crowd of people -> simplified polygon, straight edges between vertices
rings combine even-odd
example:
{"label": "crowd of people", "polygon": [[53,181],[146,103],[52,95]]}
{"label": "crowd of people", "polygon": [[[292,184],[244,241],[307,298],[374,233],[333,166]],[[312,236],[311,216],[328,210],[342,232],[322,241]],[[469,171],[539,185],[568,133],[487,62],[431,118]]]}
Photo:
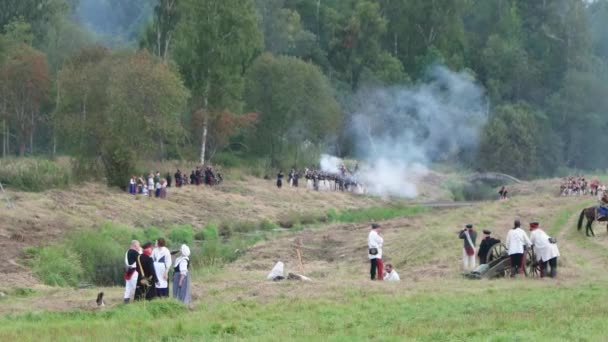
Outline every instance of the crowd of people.
{"label": "crowd of people", "polygon": [[606,186],[601,183],[598,179],[595,179],[590,182],[583,176],[577,175],[579,176],[571,176],[563,178],[560,187],[560,196],[573,196],[588,195],[597,196],[605,191],[606,191]]}
{"label": "crowd of people", "polygon": [[189,269],[190,248],[182,243],[177,259],[172,260],[172,254],[177,254],[178,252],[171,253],[165,244],[165,240],[161,238],[154,244],[148,242],[141,246],[139,241],[133,240],[125,255],[125,268],[124,277],[125,281],[124,304],[129,303],[132,299],[136,301],[143,300],[150,300],[156,298],[169,298],[169,284],[170,274],[173,273],[172,281],[173,297],[187,305],[191,305],[191,291]]}
{"label": "crowd of people", "polygon": [[[305,178],[305,189],[317,191],[345,191],[359,193],[365,193],[365,187],[358,177],[358,164],[353,171],[349,170],[345,165],[340,165],[338,172],[329,172],[320,170],[313,168],[307,168],[303,171],[299,171],[294,168],[289,172],[287,182],[290,187],[299,187],[300,183],[300,179]],[[285,176],[283,171],[279,171],[277,175],[277,187],[281,189]]]}
{"label": "crowd of people", "polygon": [[191,173],[189,177],[178,168],[176,172],[172,177],[168,171],[163,178],[159,171],[151,172],[146,176],[131,176],[128,190],[130,194],[135,195],[139,194],[145,196],[159,198],[163,199],[167,197],[167,188],[172,187],[172,180],[175,179],[175,187],[181,187],[187,185],[199,185],[204,184],[210,186],[221,184],[223,180],[222,174],[214,172],[212,167],[208,166],[204,169],[198,166]]}
{"label": "crowd of people", "polygon": [[[540,226],[538,222],[534,221],[529,223],[530,237],[521,227],[521,220],[515,219],[513,227],[507,235],[505,245],[507,249],[510,260],[511,268],[511,277],[514,277],[524,272],[524,255],[526,250],[533,247],[536,260],[540,266],[540,277],[548,276],[554,278],[557,274],[557,259],[560,255],[556,240],[548,235]],[[465,271],[473,271],[476,267],[476,256],[479,257],[480,264],[488,264],[487,258],[490,248],[501,241],[492,237],[490,230],[483,230],[484,237],[476,254],[476,246],[477,233],[472,224],[467,224],[464,229],[459,232],[459,238],[463,240],[463,267]]]}

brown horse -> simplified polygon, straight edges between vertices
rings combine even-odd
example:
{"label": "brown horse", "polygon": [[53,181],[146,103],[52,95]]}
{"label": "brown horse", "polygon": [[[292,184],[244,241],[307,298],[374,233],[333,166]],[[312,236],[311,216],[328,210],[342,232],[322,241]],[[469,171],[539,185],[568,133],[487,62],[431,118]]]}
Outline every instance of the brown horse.
{"label": "brown horse", "polygon": [[[587,219],[586,230],[586,236],[595,236],[592,227],[592,223],[597,219],[598,222],[608,222],[608,216],[604,216],[597,218],[597,207],[590,207],[582,210],[579,219],[577,227],[579,231],[581,229],[584,217],[588,218]],[[608,230],[608,223],[607,225],[607,232]]]}

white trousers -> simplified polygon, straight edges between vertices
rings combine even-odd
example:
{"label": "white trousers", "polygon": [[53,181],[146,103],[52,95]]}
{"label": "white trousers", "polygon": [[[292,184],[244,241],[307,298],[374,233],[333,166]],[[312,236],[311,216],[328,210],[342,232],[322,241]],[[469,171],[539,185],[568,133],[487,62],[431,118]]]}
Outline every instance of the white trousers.
{"label": "white trousers", "polygon": [[130,279],[125,281],[125,288],[124,299],[129,299],[134,297],[137,284],[138,274],[136,270],[132,275]]}
{"label": "white trousers", "polygon": [[467,250],[463,248],[463,266],[465,271],[469,271],[474,269],[476,266],[476,257],[474,252],[474,254],[469,256],[466,251]]}

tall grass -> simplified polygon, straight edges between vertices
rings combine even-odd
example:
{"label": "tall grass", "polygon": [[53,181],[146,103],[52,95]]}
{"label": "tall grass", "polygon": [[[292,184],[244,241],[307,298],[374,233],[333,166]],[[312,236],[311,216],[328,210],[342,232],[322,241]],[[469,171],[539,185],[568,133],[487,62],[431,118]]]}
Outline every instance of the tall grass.
{"label": "tall grass", "polygon": [[428,211],[429,208],[418,206],[390,206],[388,207],[373,207],[361,209],[354,209],[341,211],[339,212],[333,209],[328,211],[327,216],[329,220],[336,222],[343,222],[347,223],[364,222],[386,220],[401,217],[405,217],[410,216]]}
{"label": "tall grass", "polygon": [[40,158],[12,158],[4,159],[0,159],[0,182],[7,187],[20,190],[34,192],[38,192],[54,188],[64,188],[70,185],[71,181],[71,171],[69,165],[63,165],[57,162]]}

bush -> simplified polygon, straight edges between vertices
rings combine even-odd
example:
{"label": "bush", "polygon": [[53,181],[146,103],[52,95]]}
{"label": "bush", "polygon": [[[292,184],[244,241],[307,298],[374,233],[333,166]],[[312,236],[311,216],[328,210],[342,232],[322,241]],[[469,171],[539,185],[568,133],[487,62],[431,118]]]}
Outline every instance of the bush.
{"label": "bush", "polygon": [[124,259],[124,254],[129,243],[122,243],[111,237],[111,231],[87,231],[77,232],[71,235],[68,241],[69,245],[78,255],[84,271],[83,278],[91,283],[99,285],[113,285],[122,284],[122,280]]}
{"label": "bush", "polygon": [[177,225],[171,230],[168,236],[173,245],[178,245],[185,244],[191,246],[194,239],[194,235],[192,226],[188,225]]}
{"label": "bush", "polygon": [[118,187],[124,190],[128,185],[128,181],[132,175],[136,174],[136,166],[137,156],[133,150],[128,145],[119,141],[115,141],[105,148],[102,154],[102,158],[106,179],[108,186]]}
{"label": "bush", "polygon": [[233,230],[230,224],[223,222],[225,223],[220,224],[218,232],[219,236],[226,240],[232,237],[233,233]]}
{"label": "bush", "polygon": [[272,231],[279,228],[277,224],[267,219],[263,219],[260,223],[259,225],[259,229],[263,231]]}
{"label": "bush", "polygon": [[9,159],[0,159],[0,182],[5,186],[25,191],[37,192],[47,190],[53,188],[64,188],[70,185],[71,181],[71,173],[69,167],[60,165],[59,163],[50,160],[35,158],[11,158]]}
{"label": "bush", "polygon": [[245,233],[254,232],[257,230],[257,226],[254,222],[250,221],[239,221],[234,224],[233,227],[234,232]]}
{"label": "bush", "polygon": [[43,282],[48,285],[55,286],[77,286],[84,271],[80,261],[78,255],[65,246],[59,245],[42,248],[34,265],[33,270],[34,275],[38,277]]}
{"label": "bush", "polygon": [[[144,229],[145,242],[146,241],[155,241],[162,237],[163,235],[159,229],[155,227],[149,227]],[[166,240],[167,244],[169,244],[168,240],[167,242]]]}

